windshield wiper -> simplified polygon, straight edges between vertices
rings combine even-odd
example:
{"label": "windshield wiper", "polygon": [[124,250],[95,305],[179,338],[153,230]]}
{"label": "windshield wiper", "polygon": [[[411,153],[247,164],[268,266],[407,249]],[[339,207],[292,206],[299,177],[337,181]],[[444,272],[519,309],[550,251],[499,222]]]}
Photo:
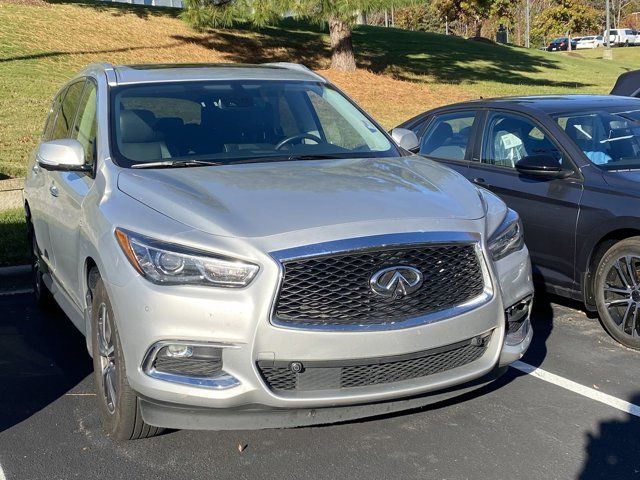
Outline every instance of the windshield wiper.
{"label": "windshield wiper", "polygon": [[344,154],[302,154],[298,155],[291,155],[286,158],[290,161],[301,160],[312,160],[335,159],[340,159],[349,158],[344,156]]}
{"label": "windshield wiper", "polygon": [[312,160],[335,159],[348,158],[341,154],[305,154],[297,155],[291,154],[293,155],[268,155],[251,157],[236,159],[230,159],[227,164],[258,163],[273,162],[280,162],[304,160]]}
{"label": "windshield wiper", "polygon": [[213,161],[209,161],[190,159],[192,160],[168,160],[155,162],[139,163],[131,165],[131,168],[141,169],[148,168],[178,168],[185,167],[208,166],[216,166],[223,165],[223,163]]}

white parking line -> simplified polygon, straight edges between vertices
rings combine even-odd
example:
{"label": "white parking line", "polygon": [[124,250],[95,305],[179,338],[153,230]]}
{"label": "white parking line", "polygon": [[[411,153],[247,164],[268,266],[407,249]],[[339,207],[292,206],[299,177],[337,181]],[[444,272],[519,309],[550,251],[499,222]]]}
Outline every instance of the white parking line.
{"label": "white parking line", "polygon": [[521,361],[517,361],[510,365],[516,369],[523,372],[591,399],[635,416],[640,417],[640,406],[633,404],[597,390],[578,383],[560,376],[532,366]]}
{"label": "white parking line", "polygon": [[[33,288],[26,288],[24,289],[19,289],[7,291],[4,291],[0,292],[0,296],[8,296],[20,294],[31,293],[34,291]],[[2,480],[1,476],[0,480]]]}
{"label": "white parking line", "polygon": [[1,464],[0,467],[0,480],[6,480],[6,477],[3,471],[2,466]]}

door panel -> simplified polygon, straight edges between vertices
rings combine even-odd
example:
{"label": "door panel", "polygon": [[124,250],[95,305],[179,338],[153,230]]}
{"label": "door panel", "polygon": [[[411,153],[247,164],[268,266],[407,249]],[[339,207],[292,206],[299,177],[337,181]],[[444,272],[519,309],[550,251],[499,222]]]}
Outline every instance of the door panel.
{"label": "door panel", "polygon": [[[50,183],[48,188],[52,209],[56,216],[55,228],[51,228],[51,240],[56,260],[56,279],[68,295],[79,307],[82,303],[81,279],[79,275],[79,244],[80,234],[82,226],[82,204],[93,184],[93,178],[85,172],[69,172],[49,171]],[[93,82],[88,80],[80,96],[74,98],[76,113],[67,133],[67,138],[77,139],[83,146],[85,153],[85,162],[93,165],[95,158],[96,128],[96,88]]]}
{"label": "door panel", "polygon": [[[29,199],[29,205],[35,236],[44,262],[51,273],[55,273],[55,264],[50,237],[50,225],[55,219],[50,210],[50,201],[48,189],[50,184],[49,172],[38,165],[37,160],[37,154],[38,146],[33,152],[26,178],[26,186],[30,192]],[[45,142],[54,139],[53,133],[57,118],[60,113],[62,100],[64,99],[67,90],[66,88],[57,94],[51,106],[40,142]]]}
{"label": "door panel", "polygon": [[479,184],[499,195],[510,207],[519,213],[524,227],[525,241],[530,251],[535,275],[551,284],[572,289],[575,279],[575,238],[579,207],[583,189],[581,180],[576,177],[549,180],[525,176],[515,170],[515,164],[526,155],[543,154],[553,156],[562,164],[571,165],[566,156],[544,129],[530,118],[511,113],[489,112],[484,127],[479,161],[470,162],[469,175]]}

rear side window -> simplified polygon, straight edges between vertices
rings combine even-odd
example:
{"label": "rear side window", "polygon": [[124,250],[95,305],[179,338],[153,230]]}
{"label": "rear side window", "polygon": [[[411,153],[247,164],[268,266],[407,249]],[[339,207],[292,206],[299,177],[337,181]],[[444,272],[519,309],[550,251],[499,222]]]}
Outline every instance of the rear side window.
{"label": "rear side window", "polygon": [[458,160],[464,160],[468,149],[472,130],[476,117],[476,111],[466,111],[446,114],[436,116],[430,124],[422,138],[419,153],[423,155],[441,159]]}
{"label": "rear side window", "polygon": [[50,140],[70,138],[71,132],[71,128],[73,125],[84,87],[85,81],[84,80],[71,84],[66,91],[53,128],[50,136]]}

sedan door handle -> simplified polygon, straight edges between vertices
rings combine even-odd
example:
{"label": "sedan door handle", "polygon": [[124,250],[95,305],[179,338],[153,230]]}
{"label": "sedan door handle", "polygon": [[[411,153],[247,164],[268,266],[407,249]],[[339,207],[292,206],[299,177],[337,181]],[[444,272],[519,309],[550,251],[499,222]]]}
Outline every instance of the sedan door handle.
{"label": "sedan door handle", "polygon": [[50,190],[50,194],[55,197],[58,197],[59,193],[59,191],[56,185],[52,184],[49,189]]}

